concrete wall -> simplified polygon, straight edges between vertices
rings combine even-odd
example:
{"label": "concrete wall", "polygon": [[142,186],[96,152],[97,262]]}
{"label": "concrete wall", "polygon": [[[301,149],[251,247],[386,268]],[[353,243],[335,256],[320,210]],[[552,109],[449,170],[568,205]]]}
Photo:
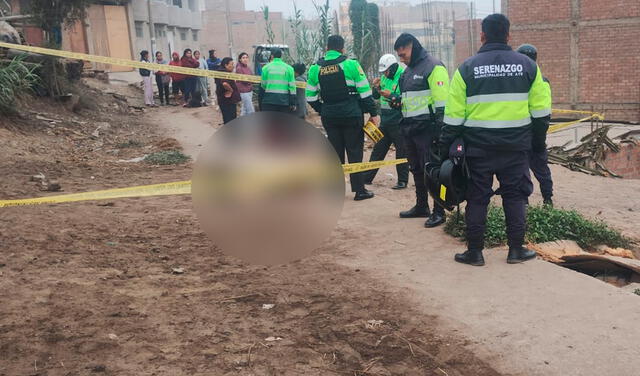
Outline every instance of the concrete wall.
{"label": "concrete wall", "polygon": [[[156,39],[156,51],[162,51],[167,59],[173,50],[182,54],[183,49],[190,48],[194,50],[203,50],[205,47],[203,43],[202,14],[198,6],[198,1],[182,0],[182,7],[175,6],[172,1],[158,0],[151,0],[151,15],[154,26],[154,32]],[[151,32],[149,26],[147,0],[132,0],[132,5],[134,28],[132,32],[136,54],[140,51],[145,49],[151,51]],[[142,32],[142,36],[137,36],[136,29]]]}
{"label": "concrete wall", "polygon": [[593,105],[597,109],[604,109],[607,119],[640,122],[640,37],[640,0],[502,0],[502,8],[511,20],[512,46],[516,47],[522,43],[532,43],[539,49],[539,63],[544,75],[550,79],[554,98],[554,107],[559,107],[589,110]]}
{"label": "concrete wall", "polygon": [[[245,11],[243,1],[229,1],[230,11],[229,15],[230,19],[233,44],[233,51],[230,52],[227,28],[227,17],[225,0],[207,0],[205,3],[207,8],[203,13],[203,38],[202,43],[207,49],[216,49],[218,58],[228,56],[232,53],[235,60],[240,52],[245,52],[249,54],[250,59],[253,59],[253,46],[259,44],[267,42],[263,14],[258,11]],[[293,48],[294,42],[287,21],[280,12],[270,12],[270,18],[275,38],[275,44],[286,44]],[[285,37],[283,40],[283,28],[285,32]]]}

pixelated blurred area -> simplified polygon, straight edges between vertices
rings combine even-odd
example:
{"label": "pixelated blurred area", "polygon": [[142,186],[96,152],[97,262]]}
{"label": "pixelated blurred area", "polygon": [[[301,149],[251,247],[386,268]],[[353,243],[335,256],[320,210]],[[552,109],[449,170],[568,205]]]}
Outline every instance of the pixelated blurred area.
{"label": "pixelated blurred area", "polygon": [[342,167],[334,151],[324,135],[312,125],[286,114],[260,112],[239,118],[227,124],[212,136],[199,156],[194,169],[192,193],[194,208],[204,230],[213,242],[227,254],[251,263],[266,265],[280,264],[306,257],[325,240],[336,224],[342,209],[345,185]]}

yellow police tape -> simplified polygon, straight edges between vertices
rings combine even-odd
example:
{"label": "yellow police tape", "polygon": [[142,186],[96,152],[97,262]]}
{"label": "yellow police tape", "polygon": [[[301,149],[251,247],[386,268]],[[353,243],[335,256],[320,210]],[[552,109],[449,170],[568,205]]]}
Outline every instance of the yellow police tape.
{"label": "yellow police tape", "polygon": [[[123,198],[174,195],[190,194],[192,181],[179,181],[175,182],[148,185],[104,190],[53,196],[36,198],[11,200],[0,200],[0,208],[7,207],[65,203],[72,202]],[[345,174],[361,172],[397,164],[408,163],[407,159],[399,159],[395,160],[345,164],[342,166]]]}
{"label": "yellow police tape", "polygon": [[[189,68],[164,64],[149,63],[127,59],[107,57],[74,52],[22,45],[0,42],[0,47],[8,48],[17,50],[45,55],[100,63],[159,71],[184,74],[189,75],[233,80],[257,83],[261,83],[261,76],[249,75],[218,71],[213,71],[196,68]],[[300,88],[306,88],[306,82],[296,82],[296,86]]]}

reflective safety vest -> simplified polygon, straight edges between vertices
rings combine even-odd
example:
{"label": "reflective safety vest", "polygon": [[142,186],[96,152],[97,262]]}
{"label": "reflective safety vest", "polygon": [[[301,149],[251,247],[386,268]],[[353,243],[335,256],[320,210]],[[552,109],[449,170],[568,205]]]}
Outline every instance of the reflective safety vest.
{"label": "reflective safety vest", "polygon": [[358,61],[347,58],[338,51],[329,50],[323,59],[310,67],[308,77],[307,85],[305,93],[307,101],[315,108],[321,108],[320,112],[321,116],[330,117],[359,117],[365,112],[375,115],[377,111],[372,96],[372,91],[368,81]]}
{"label": "reflective safety vest", "polygon": [[264,91],[262,99],[262,103],[266,104],[288,106],[296,103],[295,94],[296,96],[295,76],[293,68],[287,64],[280,58],[274,58],[272,62],[263,67],[261,77],[261,86]]}
{"label": "reflective safety vest", "polygon": [[464,126],[464,139],[468,144],[507,149],[528,150],[531,146],[531,130],[532,118],[544,118],[551,114],[551,99],[550,86],[544,82],[541,72],[536,63],[525,55],[513,51],[510,46],[502,43],[488,43],[481,48],[478,54],[468,59],[458,68],[453,77],[444,119],[445,125]]}
{"label": "reflective safety vest", "polygon": [[404,119],[411,119],[420,122],[427,121],[431,121],[430,107],[435,114],[437,108],[443,109],[447,102],[449,87],[449,78],[448,73],[444,65],[437,58],[430,56],[425,50],[421,50],[416,62],[413,66],[407,66],[400,80],[400,88],[402,95],[402,110]]}
{"label": "reflective safety vest", "polygon": [[[401,66],[399,64],[393,78],[388,78],[384,73],[380,79],[380,90],[383,91],[388,90],[393,94],[400,94],[400,85],[399,80],[405,69]],[[380,99],[380,105],[382,110],[392,110],[389,104],[389,98],[381,96]]]}

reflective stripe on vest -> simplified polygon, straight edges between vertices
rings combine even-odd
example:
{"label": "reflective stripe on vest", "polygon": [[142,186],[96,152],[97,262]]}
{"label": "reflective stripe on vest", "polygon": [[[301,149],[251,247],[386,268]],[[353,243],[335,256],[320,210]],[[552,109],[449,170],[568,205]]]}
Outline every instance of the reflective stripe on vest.
{"label": "reflective stripe on vest", "polygon": [[466,102],[467,104],[480,103],[499,102],[522,101],[527,101],[529,97],[529,93],[505,93],[501,94],[488,94],[476,95],[468,97]]}
{"label": "reflective stripe on vest", "polygon": [[[494,129],[499,128],[514,128],[526,126],[531,124],[531,117],[526,117],[526,118],[514,120],[480,120],[468,119],[464,120],[464,126],[468,127],[483,128],[490,128]],[[454,125],[449,122],[445,121],[449,124]]]}
{"label": "reflective stripe on vest", "polygon": [[422,90],[420,91],[410,91],[402,93],[402,107],[403,117],[407,118],[409,117],[413,117],[425,114],[429,114],[429,99],[431,95],[431,90]]}

